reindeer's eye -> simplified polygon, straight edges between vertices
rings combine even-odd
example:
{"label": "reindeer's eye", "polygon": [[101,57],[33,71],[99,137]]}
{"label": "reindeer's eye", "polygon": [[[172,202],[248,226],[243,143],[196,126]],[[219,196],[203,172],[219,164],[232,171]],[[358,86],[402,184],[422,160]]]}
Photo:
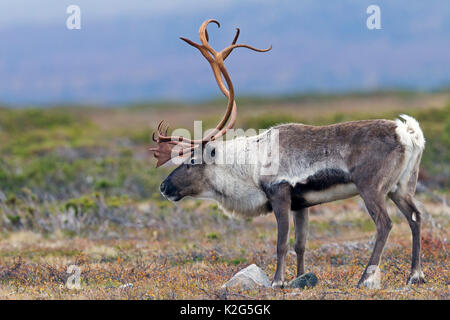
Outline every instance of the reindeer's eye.
{"label": "reindeer's eye", "polygon": [[195,159],[193,158],[190,159],[190,164],[193,165],[195,164]]}
{"label": "reindeer's eye", "polygon": [[212,159],[213,158],[215,157],[215,148],[213,148],[210,154]]}

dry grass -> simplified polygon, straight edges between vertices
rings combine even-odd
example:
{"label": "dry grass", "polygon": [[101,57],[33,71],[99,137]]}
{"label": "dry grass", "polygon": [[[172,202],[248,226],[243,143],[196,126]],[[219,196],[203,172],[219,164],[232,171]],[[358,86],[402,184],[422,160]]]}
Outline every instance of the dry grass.
{"label": "dry grass", "polygon": [[[354,288],[369,258],[374,232],[374,226],[357,198],[313,208],[312,213],[306,263],[307,271],[316,273],[320,282],[315,288],[306,290],[288,289],[277,290],[265,289],[250,291],[224,291],[219,287],[239,270],[254,262],[272,277],[275,270],[276,226],[272,215],[256,218],[252,221],[235,221],[219,214],[215,206],[192,201],[183,201],[181,207],[176,210],[170,206],[170,213],[157,219],[154,228],[131,228],[126,239],[97,240],[77,237],[70,239],[56,233],[47,237],[30,232],[14,232],[3,237],[0,242],[0,298],[5,299],[242,299],[448,299],[448,249],[447,234],[449,226],[448,208],[441,203],[426,201],[427,214],[424,218],[423,237],[423,270],[428,281],[425,285],[409,287],[404,285],[408,275],[411,249],[409,228],[404,218],[390,205],[390,211],[394,226],[380,266],[382,271],[382,287],[379,291]],[[66,288],[67,267],[74,264],[81,268],[81,289],[76,290]],[[288,257],[287,278],[292,279],[295,275],[295,255],[291,249]],[[151,209],[152,205],[143,204],[138,207],[143,212]]]}
{"label": "dry grass", "polygon": [[[426,93],[325,96],[263,101],[244,99],[238,101],[239,117],[236,127],[264,128],[280,122],[295,121],[318,124],[377,117],[393,118],[402,112],[417,114],[427,138],[427,147],[422,161],[421,176],[421,189],[428,191],[420,196],[427,209],[423,227],[423,270],[428,281],[424,286],[405,287],[410,267],[411,237],[408,225],[402,215],[391,205],[390,210],[394,226],[381,263],[382,282],[380,291],[355,288],[369,258],[375,229],[359,198],[336,202],[312,208],[309,238],[306,256],[306,270],[319,276],[319,284],[313,289],[301,290],[288,289],[280,290],[264,289],[252,291],[223,291],[220,286],[241,269],[252,263],[257,264],[272,278],[276,265],[276,225],[273,215],[255,218],[251,221],[238,221],[224,217],[215,204],[205,201],[183,200],[178,207],[162,199],[159,193],[159,184],[169,172],[167,168],[156,169],[148,152],[151,130],[161,119],[165,119],[174,127],[192,128],[192,120],[205,119],[205,129],[215,124],[224,110],[223,104],[215,102],[199,105],[163,106],[157,105],[117,109],[81,109],[11,110],[0,107],[0,299],[308,299],[449,299],[448,234],[450,224],[448,207],[439,199],[448,195],[449,167],[449,93]],[[68,269],[72,264],[81,267],[81,290],[67,289]],[[291,249],[288,257],[287,280],[295,277],[295,255]]]}

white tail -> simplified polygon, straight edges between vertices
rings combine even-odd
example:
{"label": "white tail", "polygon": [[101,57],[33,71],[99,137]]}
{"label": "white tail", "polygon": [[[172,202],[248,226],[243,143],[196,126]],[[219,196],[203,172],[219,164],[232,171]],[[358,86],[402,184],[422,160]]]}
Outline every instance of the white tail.
{"label": "white tail", "polygon": [[401,119],[396,119],[397,128],[396,131],[400,139],[401,143],[407,146],[418,148],[421,150],[423,150],[425,146],[425,139],[422,131],[417,120],[410,116],[403,114],[402,113],[399,117],[405,121],[399,120]]}

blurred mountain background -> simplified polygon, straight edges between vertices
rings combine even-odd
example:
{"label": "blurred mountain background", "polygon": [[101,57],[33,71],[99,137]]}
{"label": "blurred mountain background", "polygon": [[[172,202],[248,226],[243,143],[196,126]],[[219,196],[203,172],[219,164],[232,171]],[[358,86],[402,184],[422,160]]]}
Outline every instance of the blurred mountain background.
{"label": "blurred mountain background", "polygon": [[[191,1],[95,0],[44,0],[38,1],[10,0],[0,2],[0,102],[11,106],[61,104],[94,104],[107,105],[159,100],[182,101],[195,101],[217,97],[219,93],[208,65],[198,51],[178,39],[181,35],[198,42],[198,28],[203,20],[214,17],[222,23],[221,29],[212,24],[209,30],[212,46],[220,50],[231,42],[236,26],[241,28],[240,42],[263,48],[273,44],[273,50],[265,55],[238,48],[226,62],[239,96],[279,95],[320,92],[374,91],[389,88],[416,90],[437,90],[450,86],[450,1],[425,1],[372,1],[265,1],[241,0],[217,1],[195,0]],[[66,9],[71,3],[81,7],[81,30],[67,30],[66,25]],[[381,30],[368,30],[366,26],[367,6],[377,4],[381,9]]]}

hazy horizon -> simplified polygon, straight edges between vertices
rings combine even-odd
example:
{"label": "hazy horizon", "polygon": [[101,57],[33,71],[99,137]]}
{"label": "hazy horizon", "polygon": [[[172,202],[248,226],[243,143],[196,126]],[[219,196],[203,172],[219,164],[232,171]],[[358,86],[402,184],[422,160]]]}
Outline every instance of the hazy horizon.
{"label": "hazy horizon", "polygon": [[[13,105],[66,103],[71,104],[119,104],[143,101],[165,101],[202,100],[217,97],[219,93],[208,64],[198,51],[179,40],[179,35],[198,41],[198,27],[206,18],[217,18],[222,24],[220,29],[212,25],[209,30],[212,46],[219,50],[230,43],[236,27],[241,29],[240,42],[263,48],[273,44],[273,50],[268,53],[257,53],[242,49],[235,50],[227,61],[227,67],[232,77],[237,96],[277,95],[322,92],[374,91],[388,89],[430,90],[450,85],[450,22],[446,18],[450,16],[450,4],[437,1],[422,2],[401,0],[393,1],[342,1],[338,3],[321,0],[296,2],[280,1],[186,1],[178,0],[169,2],[136,0],[122,1],[69,1],[45,0],[37,2],[7,0],[0,3],[0,74],[0,102]],[[66,7],[75,3],[81,7],[81,30],[67,30],[66,25]],[[366,9],[372,3],[381,7],[381,30],[367,30],[366,25]]]}

